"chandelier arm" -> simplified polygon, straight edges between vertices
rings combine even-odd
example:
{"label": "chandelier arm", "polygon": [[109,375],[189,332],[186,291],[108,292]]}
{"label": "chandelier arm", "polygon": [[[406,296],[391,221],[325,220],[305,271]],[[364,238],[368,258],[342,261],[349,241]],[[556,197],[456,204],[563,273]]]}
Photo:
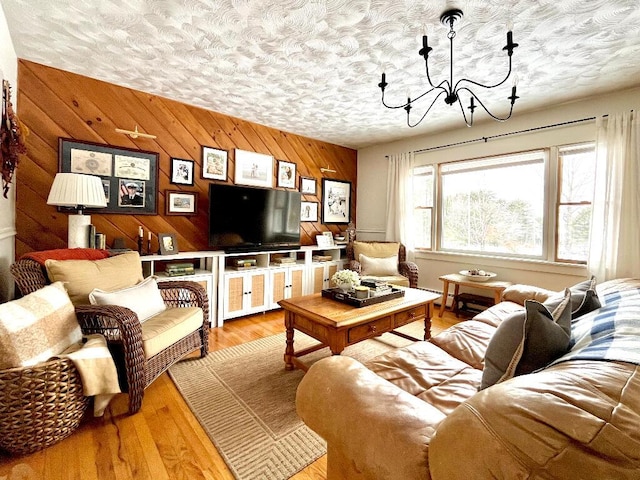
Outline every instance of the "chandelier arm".
{"label": "chandelier arm", "polygon": [[411,113],[407,112],[407,125],[411,128],[415,127],[416,126],[422,122],[429,112],[435,103],[440,97],[443,93],[447,93],[446,90],[442,89],[442,90],[433,100],[427,109],[417,122],[412,125],[410,122],[410,114]]}
{"label": "chandelier arm", "polygon": [[466,115],[460,96],[458,96],[457,102],[460,108],[464,121],[467,126],[467,127],[471,127],[473,124],[473,111],[471,111],[470,118],[468,122]]}
{"label": "chandelier arm", "polygon": [[[508,116],[504,117],[499,117],[491,113],[491,112],[475,94],[469,89],[465,87],[461,87],[460,91],[464,90],[468,92],[478,103],[485,111],[488,115],[492,117],[494,120],[503,122],[507,120],[512,116],[513,108],[515,101],[511,102],[510,110]],[[466,115],[465,117],[465,123],[466,121]]]}
{"label": "chandelier arm", "polygon": [[467,82],[482,88],[488,89],[497,87],[505,83],[510,76],[512,72],[512,64],[511,57],[509,57],[509,68],[507,73],[503,80],[493,85],[485,85],[475,81],[469,79],[463,78],[457,81],[455,85],[454,92],[458,92],[458,91],[463,89],[458,87],[461,82]]}

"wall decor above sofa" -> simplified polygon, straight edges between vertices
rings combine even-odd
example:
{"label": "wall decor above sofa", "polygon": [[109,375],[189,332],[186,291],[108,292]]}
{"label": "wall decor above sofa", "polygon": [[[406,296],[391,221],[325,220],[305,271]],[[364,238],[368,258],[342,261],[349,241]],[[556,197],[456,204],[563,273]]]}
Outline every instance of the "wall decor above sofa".
{"label": "wall decor above sofa", "polygon": [[59,138],[59,172],[95,175],[101,178],[107,200],[107,207],[96,211],[100,213],[148,215],[157,214],[157,197],[158,181],[157,177],[158,161],[158,153],[151,152],[65,138]]}

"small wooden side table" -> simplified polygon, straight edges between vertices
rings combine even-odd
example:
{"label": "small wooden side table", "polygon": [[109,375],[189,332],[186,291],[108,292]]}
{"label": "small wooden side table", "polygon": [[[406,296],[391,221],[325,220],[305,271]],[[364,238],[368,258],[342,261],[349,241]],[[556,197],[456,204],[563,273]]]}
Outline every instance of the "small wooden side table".
{"label": "small wooden side table", "polygon": [[482,282],[472,281],[460,274],[448,274],[439,277],[439,280],[443,281],[443,295],[438,317],[442,317],[446,307],[446,301],[448,297],[449,284],[454,284],[454,302],[456,301],[459,294],[460,285],[461,286],[473,288],[490,290],[493,292],[494,302],[496,304],[500,302],[504,290],[511,285],[511,282],[499,281],[490,281]]}

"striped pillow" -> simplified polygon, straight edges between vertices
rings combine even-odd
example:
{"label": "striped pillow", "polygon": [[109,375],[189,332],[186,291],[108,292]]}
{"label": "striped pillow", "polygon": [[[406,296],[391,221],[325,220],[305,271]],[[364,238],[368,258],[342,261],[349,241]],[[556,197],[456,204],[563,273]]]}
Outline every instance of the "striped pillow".
{"label": "striped pillow", "polygon": [[81,341],[82,335],[75,313],[74,307],[62,283],[56,282],[32,293],[20,299],[8,302],[0,305],[0,369],[30,366],[47,360],[53,356],[59,354],[72,344]]}

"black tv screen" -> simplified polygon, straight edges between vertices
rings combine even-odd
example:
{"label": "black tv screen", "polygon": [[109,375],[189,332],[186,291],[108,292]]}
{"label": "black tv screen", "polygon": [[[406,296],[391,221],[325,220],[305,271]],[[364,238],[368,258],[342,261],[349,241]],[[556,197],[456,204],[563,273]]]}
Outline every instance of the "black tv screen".
{"label": "black tv screen", "polygon": [[233,252],[296,248],[300,248],[300,230],[301,196],[299,192],[224,184],[209,184],[209,245],[217,249]]}

